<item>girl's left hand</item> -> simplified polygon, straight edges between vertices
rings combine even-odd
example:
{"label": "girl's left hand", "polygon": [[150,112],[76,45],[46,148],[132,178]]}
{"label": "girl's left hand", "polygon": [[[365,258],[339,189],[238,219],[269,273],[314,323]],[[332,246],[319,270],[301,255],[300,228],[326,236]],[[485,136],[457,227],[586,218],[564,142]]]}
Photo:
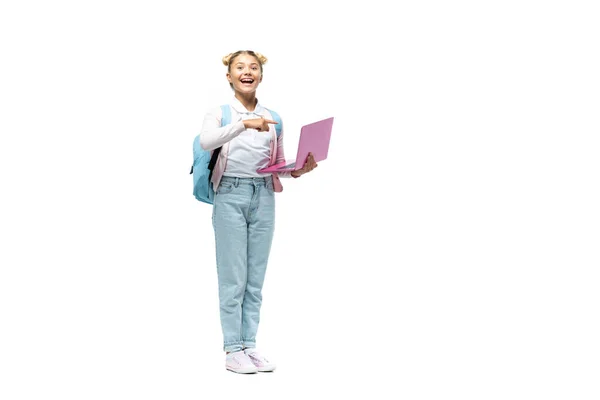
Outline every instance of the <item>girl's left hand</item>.
{"label": "girl's left hand", "polygon": [[300,169],[295,171],[292,171],[291,175],[295,178],[296,178],[315,169],[318,165],[314,159],[314,158],[311,152],[309,154],[306,161],[304,166]]}

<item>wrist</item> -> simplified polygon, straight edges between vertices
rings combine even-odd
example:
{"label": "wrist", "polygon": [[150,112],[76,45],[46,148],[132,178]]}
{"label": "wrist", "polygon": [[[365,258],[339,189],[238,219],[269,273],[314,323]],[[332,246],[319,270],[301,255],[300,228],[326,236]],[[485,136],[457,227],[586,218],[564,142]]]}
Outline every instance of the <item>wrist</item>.
{"label": "wrist", "polygon": [[292,177],[297,178],[301,176],[302,174],[295,170],[296,171],[292,171],[291,174]]}

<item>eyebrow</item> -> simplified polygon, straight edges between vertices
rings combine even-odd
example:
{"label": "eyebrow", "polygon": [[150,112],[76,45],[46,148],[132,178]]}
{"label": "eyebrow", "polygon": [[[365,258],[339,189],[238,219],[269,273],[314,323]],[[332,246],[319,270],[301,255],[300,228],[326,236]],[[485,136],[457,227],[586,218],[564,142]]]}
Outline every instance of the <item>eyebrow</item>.
{"label": "eyebrow", "polygon": [[[236,65],[243,65],[245,64],[241,62],[237,62]],[[258,63],[254,62],[249,65],[258,65]]]}

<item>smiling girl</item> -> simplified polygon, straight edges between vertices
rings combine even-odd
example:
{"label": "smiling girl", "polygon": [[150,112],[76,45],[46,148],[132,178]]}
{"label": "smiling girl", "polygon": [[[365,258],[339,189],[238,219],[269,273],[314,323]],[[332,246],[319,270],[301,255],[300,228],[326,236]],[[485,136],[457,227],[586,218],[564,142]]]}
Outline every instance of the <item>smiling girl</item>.
{"label": "smiling girl", "polygon": [[205,115],[199,143],[206,150],[210,151],[221,148],[211,179],[215,193],[212,220],[215,234],[217,273],[219,286],[220,316],[226,355],[226,369],[240,373],[253,373],[259,371],[273,371],[276,365],[256,350],[256,336],[259,322],[262,299],[262,289],[272,241],[275,221],[275,204],[274,193],[283,191],[279,177],[298,177],[313,170],[317,165],[311,154],[302,170],[269,174],[257,173],[259,169],[285,161],[283,145],[283,129],[278,137],[275,132],[276,121],[271,111],[260,104],[256,96],[256,91],[263,78],[263,66],[267,61],[267,57],[249,50],[229,54],[222,59],[227,69],[226,77],[235,94],[229,103],[231,119],[229,124],[221,126],[222,107],[216,107]]}

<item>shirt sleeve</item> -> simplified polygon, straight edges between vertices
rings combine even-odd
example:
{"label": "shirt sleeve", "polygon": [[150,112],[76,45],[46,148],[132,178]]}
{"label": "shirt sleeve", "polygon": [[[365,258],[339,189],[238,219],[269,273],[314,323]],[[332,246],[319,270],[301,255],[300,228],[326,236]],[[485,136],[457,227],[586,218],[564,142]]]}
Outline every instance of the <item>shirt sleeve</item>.
{"label": "shirt sleeve", "polygon": [[[283,122],[281,121],[282,126],[281,127],[281,133],[277,139],[277,151],[276,164],[280,163],[285,162],[284,146],[283,142],[284,136]],[[284,178],[292,178],[291,173],[291,171],[286,171],[282,172],[277,173],[279,177]]]}
{"label": "shirt sleeve", "polygon": [[211,110],[205,115],[200,136],[200,144],[203,149],[209,151],[213,150],[232,140],[245,130],[245,127],[243,121],[234,122],[222,127],[220,126],[222,115],[220,107]]}

